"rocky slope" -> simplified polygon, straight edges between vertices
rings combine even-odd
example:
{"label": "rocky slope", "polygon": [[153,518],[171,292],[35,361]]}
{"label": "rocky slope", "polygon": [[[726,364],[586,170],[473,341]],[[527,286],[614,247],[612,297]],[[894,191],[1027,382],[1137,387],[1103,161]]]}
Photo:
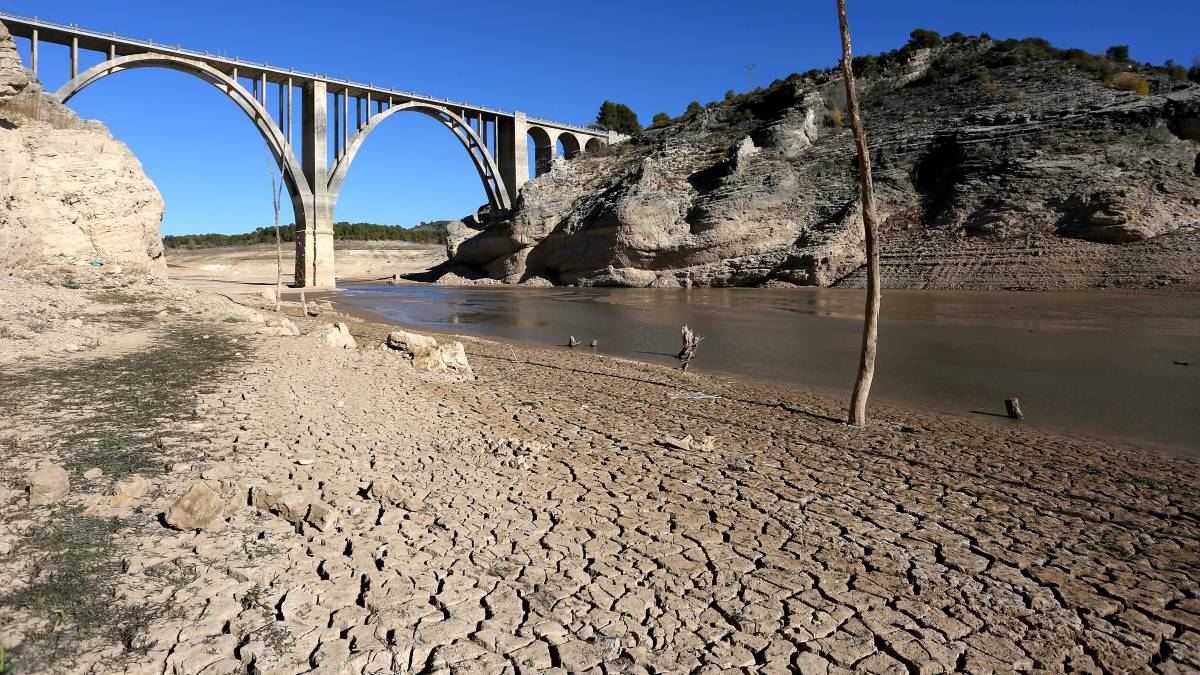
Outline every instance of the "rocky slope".
{"label": "rocky slope", "polygon": [[[1140,286],[1200,283],[1200,84],[1171,81],[1163,71],[1083,55],[1092,70],[1065,59],[1078,54],[1033,46],[1058,57],[1029,57],[1030,45],[969,37],[955,45],[895,52],[886,68],[860,82],[884,224],[883,247],[885,285],[894,287],[973,288],[1070,288],[1111,285]],[[853,143],[842,119],[844,93],[837,73],[812,71],[651,129],[623,146],[556,164],[551,172],[527,184],[514,211],[503,217],[480,216],[451,225],[449,279],[484,277],[514,283],[648,286],[854,285],[861,283],[862,247]],[[1149,95],[1112,87],[1115,76],[1146,80]],[[1096,63],[1109,70],[1109,84],[1095,70]]]}
{"label": "rocky slope", "polygon": [[80,263],[94,260],[158,274],[167,272],[159,230],[164,205],[155,186],[144,174],[141,165],[125,145],[115,140],[100,122],[84,121],[48,95],[23,67],[9,32],[0,24],[0,271],[7,273],[49,262]]}

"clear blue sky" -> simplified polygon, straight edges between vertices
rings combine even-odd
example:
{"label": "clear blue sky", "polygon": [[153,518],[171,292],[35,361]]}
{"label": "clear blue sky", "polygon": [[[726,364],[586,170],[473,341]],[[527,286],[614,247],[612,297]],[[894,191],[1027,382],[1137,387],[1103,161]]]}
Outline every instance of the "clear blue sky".
{"label": "clear blue sky", "polygon": [[[563,1],[463,2],[202,2],[58,0],[6,0],[5,11],[285,66],[579,123],[591,122],[604,98],[628,103],[646,124],[655,112],[680,113],[690,100],[708,101],[747,86],[745,64],[755,63],[755,87],[794,72],[836,64],[839,51],[834,0],[730,3],[710,0],[588,3]],[[101,119],[136,153],[166,199],[163,233],[236,232],[271,223],[270,188],[261,139],[234,105],[212,87],[184,74],[146,69],[117,74],[84,91],[70,103],[83,117]],[[1059,46],[1101,51],[1112,44],[1130,44],[1132,58],[1158,64],[1169,58],[1188,65],[1200,54],[1200,3],[1196,0],[1005,0],[847,0],[857,54],[901,47],[914,27],[1007,37],[1042,36]],[[405,224],[469,214],[487,200],[469,160],[455,140],[432,120],[419,115],[396,115],[369,139],[351,168],[334,217],[339,220]],[[67,79],[66,49],[45,46],[40,73],[51,90]]]}

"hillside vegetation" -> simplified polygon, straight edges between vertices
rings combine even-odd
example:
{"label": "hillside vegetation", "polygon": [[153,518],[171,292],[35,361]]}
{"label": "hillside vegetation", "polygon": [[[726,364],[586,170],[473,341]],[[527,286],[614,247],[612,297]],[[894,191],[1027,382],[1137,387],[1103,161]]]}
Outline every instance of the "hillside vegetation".
{"label": "hillside vegetation", "polygon": [[[446,221],[431,221],[409,228],[401,226],[360,223],[339,222],[334,224],[334,240],[383,241],[402,241],[415,243],[436,244],[446,244]],[[224,234],[218,233],[179,235],[166,235],[162,237],[164,246],[170,249],[190,249],[275,243],[275,231],[273,227],[260,227],[251,232],[238,234]],[[283,242],[295,242],[295,225],[280,225],[280,237]]]}

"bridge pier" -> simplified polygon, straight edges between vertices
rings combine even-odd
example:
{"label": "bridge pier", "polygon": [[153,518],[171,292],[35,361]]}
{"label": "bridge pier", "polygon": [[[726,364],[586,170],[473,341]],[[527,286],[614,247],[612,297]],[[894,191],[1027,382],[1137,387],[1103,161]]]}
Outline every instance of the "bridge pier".
{"label": "bridge pier", "polygon": [[327,145],[328,134],[327,109],[327,87],[324,81],[311,81],[305,85],[303,93],[302,169],[308,190],[292,190],[296,227],[295,285],[302,288],[331,288],[335,286],[333,228],[333,216],[336,197],[328,190]]}
{"label": "bridge pier", "polygon": [[528,127],[525,113],[516,112],[511,116],[497,117],[496,134],[497,160],[501,176],[510,198],[510,203],[515,203],[520,189],[528,179]]}

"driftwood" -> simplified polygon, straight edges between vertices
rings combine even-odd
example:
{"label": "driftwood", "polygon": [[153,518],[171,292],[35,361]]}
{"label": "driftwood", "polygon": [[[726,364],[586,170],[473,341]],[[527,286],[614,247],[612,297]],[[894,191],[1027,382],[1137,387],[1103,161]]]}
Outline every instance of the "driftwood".
{"label": "driftwood", "polygon": [[1008,416],[1013,419],[1023,419],[1023,414],[1020,407],[1019,399],[1015,398],[1005,399],[1005,404]]}
{"label": "driftwood", "polygon": [[579,343],[575,337],[570,335],[569,339],[568,346],[572,348],[576,347]]}
{"label": "driftwood", "polygon": [[691,361],[694,357],[698,345],[704,338],[696,335],[686,324],[681,328],[682,347],[678,357],[682,361],[681,370],[686,372]]}

